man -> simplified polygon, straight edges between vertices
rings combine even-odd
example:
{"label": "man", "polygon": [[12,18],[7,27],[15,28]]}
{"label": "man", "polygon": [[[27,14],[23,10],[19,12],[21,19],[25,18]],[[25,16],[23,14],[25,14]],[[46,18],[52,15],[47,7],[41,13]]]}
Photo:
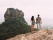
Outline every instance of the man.
{"label": "man", "polygon": [[39,26],[40,28],[41,30],[41,24],[42,22],[40,16],[39,18],[40,15],[38,13],[38,17],[36,18],[37,30]]}

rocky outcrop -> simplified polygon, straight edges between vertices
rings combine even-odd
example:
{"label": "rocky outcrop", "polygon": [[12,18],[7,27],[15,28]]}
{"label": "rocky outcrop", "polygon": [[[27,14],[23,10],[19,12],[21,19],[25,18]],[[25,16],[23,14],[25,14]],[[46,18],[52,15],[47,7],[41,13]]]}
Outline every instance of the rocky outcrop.
{"label": "rocky outcrop", "polygon": [[39,31],[32,33],[30,33],[18,35],[12,38],[6,40],[53,40],[53,30],[39,30]]}
{"label": "rocky outcrop", "polygon": [[8,20],[12,19],[23,18],[24,16],[24,12],[23,14],[22,10],[20,10],[12,8],[8,8],[4,15],[5,21]]}
{"label": "rocky outcrop", "polygon": [[8,8],[4,15],[5,20],[6,21],[1,24],[0,25],[0,40],[5,40],[14,36],[19,35],[17,34],[22,34],[27,33],[31,31],[31,29],[30,25],[28,25],[24,18],[24,13],[20,10],[12,8]]}

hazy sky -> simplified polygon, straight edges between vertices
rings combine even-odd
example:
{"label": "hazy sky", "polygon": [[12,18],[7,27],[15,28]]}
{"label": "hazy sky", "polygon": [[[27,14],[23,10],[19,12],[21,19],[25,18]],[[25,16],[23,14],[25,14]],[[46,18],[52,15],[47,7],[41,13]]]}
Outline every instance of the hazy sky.
{"label": "hazy sky", "polygon": [[25,18],[28,17],[30,18],[33,14],[34,15],[36,19],[37,15],[37,14],[41,14],[39,15],[43,18],[52,18],[53,20],[53,0],[0,0],[0,20],[3,20],[5,18],[3,17],[6,10],[6,9],[11,7],[12,9],[12,7],[15,8],[19,9],[23,11],[25,15]]}

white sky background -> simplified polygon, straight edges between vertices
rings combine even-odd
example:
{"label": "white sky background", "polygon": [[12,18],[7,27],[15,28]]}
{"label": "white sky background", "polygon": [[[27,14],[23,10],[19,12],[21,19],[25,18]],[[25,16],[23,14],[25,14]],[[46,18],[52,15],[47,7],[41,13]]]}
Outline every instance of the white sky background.
{"label": "white sky background", "polygon": [[25,18],[29,18],[30,19],[32,15],[34,15],[36,19],[38,13],[39,15],[40,13],[41,18],[49,18],[53,19],[53,0],[0,0],[0,21],[3,20],[4,20],[4,14],[8,7],[9,9],[10,7],[13,8],[11,7],[19,9],[23,11],[25,15]]}

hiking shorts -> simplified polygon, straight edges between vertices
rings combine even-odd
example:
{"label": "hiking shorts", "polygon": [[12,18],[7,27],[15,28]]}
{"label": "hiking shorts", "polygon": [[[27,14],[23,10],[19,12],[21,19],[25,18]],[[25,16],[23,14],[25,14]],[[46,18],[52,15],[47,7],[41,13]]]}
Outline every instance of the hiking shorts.
{"label": "hiking shorts", "polygon": [[35,25],[35,22],[32,22],[32,25]]}

